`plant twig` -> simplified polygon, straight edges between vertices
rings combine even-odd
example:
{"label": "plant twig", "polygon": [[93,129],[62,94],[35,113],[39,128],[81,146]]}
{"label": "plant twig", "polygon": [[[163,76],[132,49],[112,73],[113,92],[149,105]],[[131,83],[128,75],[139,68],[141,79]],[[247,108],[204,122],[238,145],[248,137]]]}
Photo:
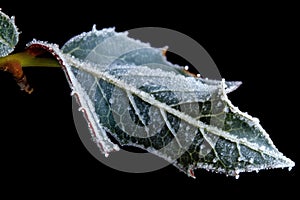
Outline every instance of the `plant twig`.
{"label": "plant twig", "polygon": [[29,94],[33,93],[33,88],[31,88],[28,82],[26,77],[23,72],[22,67],[60,67],[60,66],[56,59],[50,58],[35,57],[38,55],[45,52],[35,52],[31,50],[26,50],[26,51],[14,54],[9,55],[5,57],[0,58],[0,70],[6,71],[12,74],[20,88]]}

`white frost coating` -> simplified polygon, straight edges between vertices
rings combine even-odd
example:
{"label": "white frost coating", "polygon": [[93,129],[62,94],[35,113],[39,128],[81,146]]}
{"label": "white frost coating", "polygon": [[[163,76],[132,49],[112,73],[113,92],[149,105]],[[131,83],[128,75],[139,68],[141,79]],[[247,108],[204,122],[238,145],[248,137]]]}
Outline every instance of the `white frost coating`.
{"label": "white frost coating", "polygon": [[[228,132],[222,130],[216,127],[207,125],[204,123],[171,107],[166,104],[159,101],[149,94],[145,92],[140,90],[133,86],[111,75],[106,72],[100,71],[95,68],[88,63],[79,62],[73,58],[69,56],[65,55],[65,57],[68,61],[72,65],[81,70],[91,74],[94,76],[104,80],[114,85],[139,97],[144,101],[177,117],[192,125],[201,129],[206,129],[210,133],[216,136],[219,136],[225,138],[230,141],[235,143],[244,145],[251,149],[265,154],[280,160],[284,161],[284,165],[282,162],[278,163],[274,163],[274,165],[269,167],[276,167],[280,166],[289,167],[289,166],[293,167],[295,163],[278,151],[271,151],[267,149],[263,151],[260,150],[260,146],[254,143],[252,143],[244,139],[241,139],[236,136],[232,135]],[[226,95],[225,87],[225,81],[223,78],[222,82],[223,94],[223,99],[228,103],[229,101]],[[253,118],[249,115],[241,112],[235,109],[235,112],[240,112],[242,116],[246,116],[249,120]],[[232,103],[228,104],[232,107]],[[264,166],[259,169],[265,168]],[[269,138],[268,134],[266,138]],[[252,170],[257,169],[256,167]],[[264,132],[265,136],[267,134]]]}
{"label": "white frost coating", "polygon": [[249,161],[249,163],[253,164],[254,162],[254,158],[250,158]]}
{"label": "white frost coating", "polygon": [[92,32],[94,32],[98,31],[96,27],[96,24],[93,24],[92,28]]}

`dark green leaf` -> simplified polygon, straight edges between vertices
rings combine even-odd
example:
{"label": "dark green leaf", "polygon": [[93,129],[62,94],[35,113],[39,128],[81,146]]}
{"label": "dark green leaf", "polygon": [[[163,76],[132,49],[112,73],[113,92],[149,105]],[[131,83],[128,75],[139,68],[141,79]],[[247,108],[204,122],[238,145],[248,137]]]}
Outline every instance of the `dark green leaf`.
{"label": "dark green leaf", "polygon": [[18,42],[19,33],[16,26],[15,25],[14,21],[14,17],[8,17],[7,15],[0,11],[0,57],[3,57],[7,55],[13,51],[15,46]]}
{"label": "dark green leaf", "polygon": [[229,101],[227,93],[233,91],[239,86],[241,82],[229,82],[203,79],[184,73],[184,69],[167,61],[162,54],[161,49],[153,48],[149,45],[127,37],[127,33],[117,33],[112,29],[104,29],[98,32],[95,28],[90,32],[82,34],[73,38],[64,45],[61,52],[57,47],[43,43],[39,44],[50,46],[58,56],[65,67],[67,76],[74,94],[76,94],[84,112],[95,141],[105,155],[119,149],[118,144],[114,144],[109,138],[107,134],[111,134],[120,144],[139,147],[165,159],[182,171],[193,177],[193,169],[201,168],[238,177],[240,172],[247,172],[273,168],[294,167],[294,162],[280,153],[259,123],[258,119],[242,112]]}

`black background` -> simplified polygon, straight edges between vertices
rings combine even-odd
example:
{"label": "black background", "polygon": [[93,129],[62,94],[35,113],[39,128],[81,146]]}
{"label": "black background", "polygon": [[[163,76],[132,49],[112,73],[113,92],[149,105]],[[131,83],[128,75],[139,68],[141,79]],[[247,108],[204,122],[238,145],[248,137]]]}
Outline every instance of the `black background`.
{"label": "black background", "polygon": [[[204,5],[205,4],[193,5],[187,2],[175,3],[164,5],[160,2],[149,1],[137,3],[117,3],[105,4],[101,1],[66,2],[61,6],[62,1],[26,1],[24,6],[15,1],[1,2],[0,6],[3,12],[10,16],[14,15],[16,24],[21,32],[20,39],[15,51],[22,51],[27,43],[34,38],[62,45],[73,36],[90,30],[95,23],[98,29],[113,27],[119,32],[134,28],[151,26],[168,28],[182,32],[199,42],[211,56],[225,79],[242,81],[243,85],[229,96],[234,105],[260,119],[262,125],[269,134],[274,143],[283,154],[295,161],[298,147],[296,137],[298,133],[296,123],[298,110],[296,94],[298,92],[295,72],[297,65],[295,61],[296,53],[293,48],[296,44],[296,15],[293,5],[272,4],[264,5],[260,4]],[[5,186],[2,191],[20,191],[9,193],[13,195],[37,195],[41,192],[47,195],[96,195],[101,200],[105,194],[124,197],[140,197],[139,192],[148,197],[159,198],[162,194],[166,197],[180,197],[181,193],[186,198],[192,197],[197,198],[222,196],[225,198],[245,195],[254,199],[262,194],[271,195],[285,194],[286,198],[296,194],[296,166],[290,171],[283,169],[264,170],[257,173],[242,173],[238,181],[234,178],[199,170],[195,171],[196,179],[189,178],[172,166],[151,173],[135,174],[117,171],[104,165],[90,155],[81,142],[76,131],[72,115],[72,100],[69,86],[61,69],[45,68],[26,68],[24,70],[30,83],[35,90],[30,96],[21,91],[9,74],[0,71],[0,99],[1,111],[0,115],[1,151],[1,181]]]}

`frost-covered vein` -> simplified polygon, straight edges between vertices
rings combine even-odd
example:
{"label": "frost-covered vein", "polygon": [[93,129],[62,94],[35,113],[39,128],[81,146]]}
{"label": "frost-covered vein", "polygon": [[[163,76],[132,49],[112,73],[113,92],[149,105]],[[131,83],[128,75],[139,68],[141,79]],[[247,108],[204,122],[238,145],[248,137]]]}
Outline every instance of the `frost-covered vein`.
{"label": "frost-covered vein", "polygon": [[91,86],[88,92],[88,93],[90,96],[93,89],[97,84],[97,78],[94,78],[95,80]]}
{"label": "frost-covered vein", "polygon": [[67,52],[64,52],[70,54],[71,54],[76,51],[78,50],[82,50],[78,47],[77,47],[75,49],[74,47],[71,51]]}
{"label": "frost-covered vein", "polygon": [[102,99],[103,97],[105,101],[108,102],[110,101],[106,98],[106,97],[105,93],[99,83],[99,81],[96,77],[95,80],[97,81],[95,81],[97,86],[100,91],[102,95]]}
{"label": "frost-covered vein", "polygon": [[90,51],[93,52],[97,55],[100,55],[103,59],[103,57],[106,58],[110,59],[112,61],[116,60],[117,58],[118,60],[118,57],[110,55],[100,54],[96,53],[98,52],[94,50]]}
{"label": "frost-covered vein", "polygon": [[[169,77],[168,75],[164,73],[160,74],[154,74],[156,75],[150,74],[142,74],[144,75],[140,74],[133,73],[130,73],[122,75],[124,77],[132,77],[133,75],[137,75],[142,78],[169,78]],[[144,67],[140,67],[143,68],[144,71]],[[149,64],[148,62],[147,64]],[[137,68],[136,70],[138,70]]]}
{"label": "frost-covered vein", "polygon": [[145,122],[143,117],[140,115],[140,111],[136,104],[134,99],[132,95],[129,91],[126,90],[126,93],[130,103],[132,106],[134,110],[136,115],[137,115],[139,119],[142,123],[144,126],[146,132],[149,138],[150,135],[149,130],[149,129],[146,124],[146,122]]}
{"label": "frost-covered vein", "polygon": [[216,117],[216,118],[223,115],[223,112],[219,112],[221,113],[211,114],[203,114],[205,115],[202,114],[194,118],[197,120],[198,120],[205,117]]}
{"label": "frost-covered vein", "polygon": [[[91,74],[96,77],[100,78],[114,85],[139,97],[146,102],[160,109],[162,109],[171,114],[179,118],[196,127],[200,128],[205,129],[209,132],[217,136],[222,137],[230,141],[235,143],[242,144],[255,151],[262,152],[267,155],[271,156],[275,158],[286,160],[286,162],[292,162],[281,153],[267,150],[268,149],[261,150],[260,146],[254,143],[249,142],[245,139],[241,139],[231,134],[216,127],[209,125],[204,124],[204,123],[169,106],[168,105],[157,100],[149,94],[145,92],[140,90],[133,86],[124,82],[124,81],[117,78],[111,75],[106,72],[100,71],[95,68],[89,63],[85,63],[79,62],[75,59],[69,56],[66,56],[69,62],[77,68],[81,70]],[[223,94],[224,97],[227,94]]]}
{"label": "frost-covered vein", "polygon": [[236,143],[237,151],[238,149],[239,158],[242,158],[243,156],[242,152],[241,151],[240,145]]}
{"label": "frost-covered vein", "polygon": [[211,141],[211,140],[206,134],[204,130],[204,129],[199,128],[199,129],[202,134],[203,138],[211,147],[214,153],[216,158],[220,161],[223,166],[223,167],[227,167],[225,165],[221,160],[219,156],[219,154],[214,147],[215,147],[215,145],[213,141]]}
{"label": "frost-covered vein", "polygon": [[182,148],[182,146],[176,134],[176,132],[172,127],[168,119],[167,120],[167,115],[165,111],[165,109],[164,111],[161,107],[160,109],[160,112],[168,128],[171,132],[174,137],[180,148]]}

